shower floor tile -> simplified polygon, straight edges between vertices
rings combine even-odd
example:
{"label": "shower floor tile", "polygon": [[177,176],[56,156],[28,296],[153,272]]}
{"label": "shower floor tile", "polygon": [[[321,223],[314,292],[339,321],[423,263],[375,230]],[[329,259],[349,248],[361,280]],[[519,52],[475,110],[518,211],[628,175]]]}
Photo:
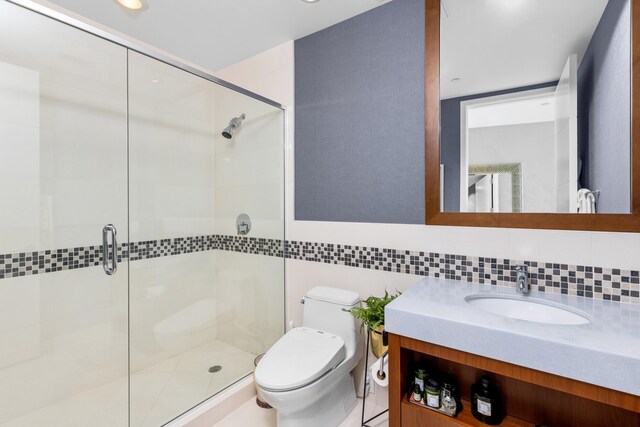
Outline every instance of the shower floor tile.
{"label": "shower floor tile", "polygon": [[[246,352],[221,341],[216,340],[133,374],[131,378],[132,403],[131,408],[131,427],[158,427],[193,407],[252,371],[256,355]],[[149,400],[137,402],[134,396],[155,397],[153,405],[149,406]],[[217,364],[223,368],[215,373],[209,373],[209,368]]]}
{"label": "shower floor tile", "polygon": [[[255,355],[217,340],[208,343],[132,374],[131,380],[131,427],[159,427],[193,407],[252,371]],[[54,404],[1,424],[0,427],[87,427],[128,427],[128,378],[122,378],[99,387],[84,391]],[[219,364],[223,369],[214,373],[209,373],[209,368]]]}

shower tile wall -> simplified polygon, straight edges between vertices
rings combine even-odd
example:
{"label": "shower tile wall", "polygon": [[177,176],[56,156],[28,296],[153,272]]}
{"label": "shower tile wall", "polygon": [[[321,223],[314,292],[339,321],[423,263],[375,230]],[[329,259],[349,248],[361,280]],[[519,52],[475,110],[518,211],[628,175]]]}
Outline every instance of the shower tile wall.
{"label": "shower tile wall", "polygon": [[[0,253],[28,252],[68,247],[100,245],[103,224],[114,223],[122,235],[127,236],[126,182],[126,53],[125,49],[4,2],[0,4]],[[21,416],[127,375],[127,265],[122,265],[119,276],[105,276],[100,266],[51,274],[0,280],[0,424],[20,423]],[[127,416],[127,404],[109,408],[113,416]],[[107,402],[94,405],[95,417],[107,410]],[[126,384],[121,384],[115,392],[126,394]]]}
{"label": "shower tile wall", "polygon": [[283,192],[284,162],[283,143],[284,134],[283,111],[259,102],[248,102],[233,91],[218,86],[215,116],[216,129],[222,129],[227,125],[230,118],[246,113],[247,117],[230,141],[216,133],[215,173],[216,234],[231,235],[236,234],[235,222],[238,214],[243,212],[249,214],[252,220],[254,231],[249,235],[265,238],[282,239],[284,203]]}
{"label": "shower tile wall", "polygon": [[[245,113],[247,118],[230,141],[216,134],[215,197],[216,215],[215,230],[217,235],[236,235],[236,217],[242,213],[248,214],[253,222],[249,237],[255,237],[282,240],[284,236],[284,159],[283,148],[284,134],[283,111],[259,102],[249,102],[228,89],[218,87],[215,120],[217,130],[224,128],[232,117]],[[228,251],[216,251],[216,291],[219,316],[218,338],[237,347],[254,354],[263,354],[284,332],[284,277],[284,264],[281,258]]]}
{"label": "shower tile wall", "polygon": [[223,251],[216,251],[216,287],[218,319],[218,338],[223,341],[248,352],[257,355],[266,352],[284,332],[284,288],[276,286],[284,280],[283,258],[252,254]]}
{"label": "shower tile wall", "polygon": [[[247,213],[253,220],[252,237],[283,239],[283,138],[283,111],[138,54],[129,52],[130,164],[130,238],[132,242],[223,233],[236,235],[235,221],[238,214]],[[131,384],[132,393],[131,414],[137,420],[150,410],[147,420],[168,420],[204,400],[208,386],[220,388],[251,372],[255,355],[262,353],[284,332],[284,262],[282,258],[216,251],[203,251],[131,262],[130,301],[131,371],[155,381],[168,373],[150,373],[170,364],[180,355],[218,346],[234,349],[234,358],[213,353],[180,372],[174,372],[161,391],[164,396],[180,396],[179,402],[174,399],[170,410],[157,403],[149,410],[145,382]],[[224,139],[220,133],[231,119],[245,112],[247,118],[231,140]],[[227,363],[215,382],[208,368],[219,363]]]}
{"label": "shower tile wall", "polygon": [[[254,222],[250,236],[283,239],[283,123],[281,110],[253,100],[136,53],[129,53],[130,121],[131,242],[163,238],[206,235],[217,233],[236,234],[235,219],[239,213],[248,213]],[[143,260],[131,264],[131,318],[132,372],[137,371],[217,338],[255,354],[262,352],[283,333],[284,300],[282,259],[238,253],[224,254],[206,252]],[[217,318],[216,328],[177,340],[172,348],[161,347],[156,326],[182,310],[188,310],[196,303],[204,300],[213,302]],[[219,133],[233,117],[246,113],[247,118],[232,140],[224,139]]]}
{"label": "shower tile wall", "polygon": [[[134,52],[129,52],[130,170],[130,238],[132,242],[168,238],[213,234],[214,224],[214,121],[214,85],[198,77]],[[215,260],[212,251],[195,254],[184,254],[174,257],[142,260],[131,264],[130,276],[131,284],[131,370],[135,372],[216,338],[214,330],[210,335],[200,333],[198,338],[189,336],[187,331],[173,343],[168,343],[163,347],[157,339],[155,326],[175,313],[200,301],[213,297],[214,268]]]}
{"label": "shower tile wall", "polygon": [[[126,218],[126,167],[126,50],[26,12],[15,14],[3,9],[16,7],[3,4],[0,19],[2,39],[0,43],[0,90],[2,94],[0,101],[0,165],[2,200],[0,212],[0,252],[21,252],[42,248],[83,246],[95,243],[106,220],[113,222]],[[44,47],[52,44],[61,45],[54,51]]]}

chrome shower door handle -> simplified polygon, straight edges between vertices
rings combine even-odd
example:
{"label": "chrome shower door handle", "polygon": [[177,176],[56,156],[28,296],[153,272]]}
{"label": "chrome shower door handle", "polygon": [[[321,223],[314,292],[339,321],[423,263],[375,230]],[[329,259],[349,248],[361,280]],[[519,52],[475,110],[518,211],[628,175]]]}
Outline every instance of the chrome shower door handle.
{"label": "chrome shower door handle", "polygon": [[[108,224],[104,226],[102,233],[103,241],[103,269],[107,275],[112,275],[116,273],[117,269],[117,256],[118,252],[117,235],[117,230],[113,224]],[[111,264],[109,264],[109,247],[108,234],[110,233],[112,237],[112,246],[111,255],[112,257]]]}

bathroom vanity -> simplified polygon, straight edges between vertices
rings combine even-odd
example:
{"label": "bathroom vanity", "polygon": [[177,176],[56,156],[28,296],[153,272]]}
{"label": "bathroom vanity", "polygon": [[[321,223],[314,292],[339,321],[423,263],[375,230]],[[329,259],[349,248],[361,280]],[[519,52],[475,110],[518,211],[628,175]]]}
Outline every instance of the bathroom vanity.
{"label": "bathroom vanity", "polygon": [[[386,328],[389,333],[390,405],[390,426],[483,426],[471,415],[470,388],[483,374],[489,375],[501,391],[506,415],[501,426],[640,426],[640,339],[636,333],[640,318],[640,305],[622,304],[563,295],[536,293],[526,296],[516,295],[515,289],[432,278],[427,277],[386,307]],[[455,378],[464,409],[453,419],[409,402],[408,393],[412,385],[414,367],[420,363],[433,370]],[[523,304],[514,311],[505,311],[499,314],[501,305],[508,306],[514,302]],[[548,314],[548,308],[569,312],[569,322],[561,314]],[[488,305],[473,304],[479,299],[491,301]],[[537,305],[547,306],[538,310]]]}

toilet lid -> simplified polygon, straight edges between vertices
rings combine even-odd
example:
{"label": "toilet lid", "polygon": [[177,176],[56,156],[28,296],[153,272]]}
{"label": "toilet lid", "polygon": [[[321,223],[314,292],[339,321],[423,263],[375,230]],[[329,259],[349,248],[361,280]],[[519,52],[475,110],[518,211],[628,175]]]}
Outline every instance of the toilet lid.
{"label": "toilet lid", "polygon": [[258,385],[263,389],[275,391],[283,391],[295,389],[311,383],[335,367],[344,360],[346,353],[343,339],[336,335],[310,328],[300,327],[287,332],[265,355],[259,363],[255,371],[255,378]]}

